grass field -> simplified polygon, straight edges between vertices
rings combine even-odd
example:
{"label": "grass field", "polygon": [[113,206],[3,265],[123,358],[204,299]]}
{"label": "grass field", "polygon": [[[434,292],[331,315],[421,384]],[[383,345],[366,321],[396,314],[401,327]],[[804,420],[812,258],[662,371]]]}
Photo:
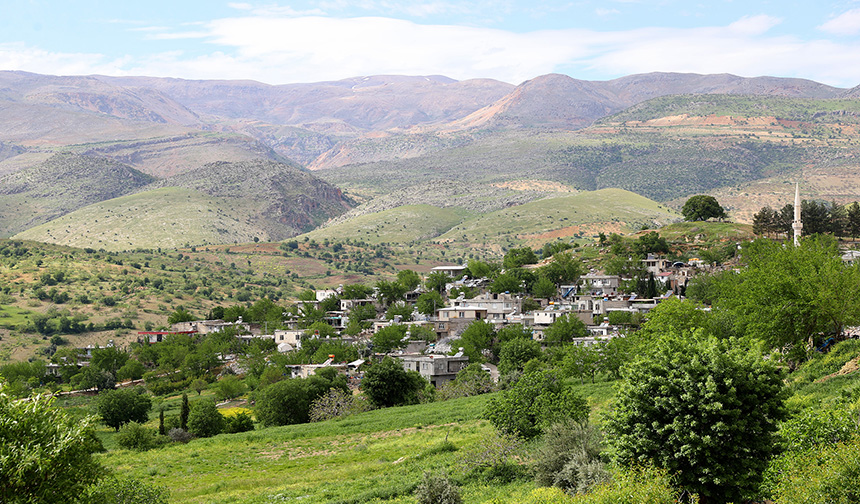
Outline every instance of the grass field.
{"label": "grass field", "polygon": [[303,235],[316,240],[330,239],[343,240],[347,238],[362,240],[369,243],[407,243],[435,237],[442,234],[461,222],[471,214],[467,211],[456,207],[440,208],[429,205],[408,205],[376,213],[358,216],[346,222],[319,229]]}
{"label": "grass field", "polygon": [[90,247],[108,250],[126,250],[157,247],[173,248],[210,243],[220,243],[219,235],[226,234],[241,237],[243,242],[250,242],[255,237],[264,236],[264,232],[249,224],[237,207],[242,204],[232,200],[229,205],[220,199],[186,189],[166,188],[126,196],[91,205],[44,224],[18,234],[14,238],[47,242],[79,247]]}

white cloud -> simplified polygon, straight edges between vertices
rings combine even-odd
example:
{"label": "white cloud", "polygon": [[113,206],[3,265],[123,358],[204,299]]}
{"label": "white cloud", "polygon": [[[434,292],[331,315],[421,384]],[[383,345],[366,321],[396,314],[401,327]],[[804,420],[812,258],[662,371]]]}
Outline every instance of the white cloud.
{"label": "white cloud", "polygon": [[602,17],[620,14],[619,10],[614,8],[610,9],[602,8],[598,8],[594,11],[597,15]]}
{"label": "white cloud", "polygon": [[284,14],[257,15],[255,9],[248,14],[166,31],[144,32],[147,39],[173,40],[176,50],[137,57],[109,58],[101,54],[53,53],[18,44],[0,44],[0,68],[56,74],[90,74],[171,76],[198,79],[251,79],[274,84],[334,80],[363,75],[386,74],[423,75],[439,74],[461,79],[488,77],[516,84],[543,74],[562,71],[578,78],[613,78],[630,74],[658,71],[709,73],[731,73],[744,76],[768,75],[801,77],[847,88],[860,83],[860,43],[775,36],[768,32],[782,20],[765,15],[743,17],[730,25],[679,29],[649,28],[610,32],[567,29],[518,33],[492,28],[422,24],[393,18],[373,17],[345,18]]}
{"label": "white cloud", "polygon": [[860,32],[860,9],[852,9],[838,16],[819,26],[818,28],[826,32],[837,35],[854,35]]}
{"label": "white cloud", "polygon": [[780,18],[764,15],[757,15],[755,16],[745,16],[739,20],[730,24],[728,28],[731,31],[740,35],[761,35],[782,22]]}

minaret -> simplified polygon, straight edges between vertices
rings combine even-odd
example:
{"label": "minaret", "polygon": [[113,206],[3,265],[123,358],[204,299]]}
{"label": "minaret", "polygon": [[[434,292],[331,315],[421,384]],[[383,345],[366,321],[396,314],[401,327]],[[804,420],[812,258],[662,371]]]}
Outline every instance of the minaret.
{"label": "minaret", "polygon": [[796,189],[794,205],[794,220],[792,224],[792,228],[794,232],[794,245],[795,247],[799,246],[799,241],[802,229],[801,212],[801,204],[799,192],[799,181],[796,185]]}

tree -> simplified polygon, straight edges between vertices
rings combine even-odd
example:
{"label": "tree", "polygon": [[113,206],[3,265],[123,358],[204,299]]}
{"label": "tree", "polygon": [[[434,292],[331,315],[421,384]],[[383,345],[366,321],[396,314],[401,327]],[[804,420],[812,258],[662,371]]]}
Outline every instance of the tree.
{"label": "tree", "polygon": [[217,381],[214,387],[216,397],[220,400],[229,400],[240,396],[245,393],[245,385],[243,381],[237,377],[232,375],[228,375]]}
{"label": "tree", "polygon": [[169,315],[167,320],[168,324],[177,324],[175,323],[194,321],[195,319],[193,315],[182,307],[179,307],[173,312]]}
{"label": "tree", "polygon": [[340,297],[343,299],[365,299],[371,296],[373,292],[373,288],[360,284],[349,284],[344,286]]}
{"label": "tree", "polygon": [[447,284],[453,282],[453,278],[445,273],[440,271],[436,271],[431,273],[430,273],[425,281],[425,286],[428,290],[437,292],[441,294],[445,289]]}
{"label": "tree", "polygon": [[544,332],[544,339],[547,344],[556,345],[573,341],[576,338],[586,337],[588,334],[587,326],[575,315],[571,314],[566,314],[557,318]]}
{"label": "tree", "polygon": [[293,378],[277,382],[263,389],[258,395],[255,410],[255,416],[265,427],[305,423],[309,420],[308,414],[311,400],[308,396],[307,384],[303,379]]}
{"label": "tree", "polygon": [[856,239],[860,234],[860,204],[855,201],[848,207],[847,214],[847,233],[852,239]]}
{"label": "tree", "polygon": [[753,217],[753,230],[754,234],[768,236],[779,232],[779,214],[769,206],[764,206]]}
{"label": "tree", "polygon": [[17,401],[7,394],[7,384],[0,379],[0,502],[14,504],[75,502],[87,487],[98,480],[104,473],[104,469],[91,455],[102,448],[94,433],[94,417],[82,417],[70,415],[66,410],[54,407],[50,398],[42,396],[33,396],[27,401]]}
{"label": "tree", "polygon": [[419,274],[412,270],[406,269],[398,272],[397,277],[397,282],[406,288],[407,291],[412,291],[416,289],[421,283],[421,278]]}
{"label": "tree", "polygon": [[424,293],[419,296],[416,302],[416,308],[419,313],[430,316],[434,315],[437,309],[444,307],[444,303],[440,294],[436,290]]}
{"label": "tree", "polygon": [[539,277],[532,287],[532,294],[539,298],[551,298],[556,296],[557,292],[556,284],[551,280],[545,276],[539,276]]}
{"label": "tree", "polygon": [[185,431],[187,431],[188,427],[187,425],[190,408],[188,398],[186,393],[183,393],[182,398],[180,413],[180,428]]}
{"label": "tree", "polygon": [[734,331],[747,337],[761,340],[770,348],[782,351],[792,366],[807,359],[807,348],[814,346],[816,335],[830,333],[841,335],[845,327],[860,323],[860,267],[845,265],[841,260],[837,241],[829,236],[818,236],[803,240],[799,247],[787,247],[769,240],[757,240],[744,246],[741,256],[747,266],[738,273],[722,273],[717,280],[719,288],[713,305],[718,312],[725,311]]}
{"label": "tree", "polygon": [[405,286],[396,281],[392,282],[381,280],[376,283],[379,298],[383,305],[387,306],[403,299],[407,289]]}
{"label": "tree", "polygon": [[689,337],[664,339],[650,358],[635,361],[624,369],[624,378],[616,396],[616,408],[606,421],[607,438],[617,461],[626,466],[656,466],[677,475],[679,485],[709,502],[739,502],[751,497],[758,487],[769,459],[776,448],[774,436],[779,422],[786,416],[784,401],[788,394],[783,385],[781,373],[773,362],[766,361],[734,340]]}
{"label": "tree", "polygon": [[534,438],[553,423],[567,419],[583,424],[588,420],[589,408],[586,400],[569,388],[565,388],[559,376],[552,371],[525,373],[511,388],[501,392],[501,395],[491,400],[487,407],[486,416],[499,432],[525,439]]}
{"label": "tree", "polygon": [[211,437],[221,433],[225,427],[225,421],[224,417],[217,408],[213,400],[203,399],[195,402],[190,411],[188,419],[188,431],[198,437]]}
{"label": "tree", "polygon": [[205,390],[208,388],[208,384],[204,379],[197,378],[190,383],[190,388],[198,393],[198,396]]}
{"label": "tree", "polygon": [[683,206],[681,212],[686,221],[702,221],[714,218],[722,220],[727,217],[725,211],[713,196],[705,195],[696,195],[689,198]]}
{"label": "tree", "polygon": [[536,341],[530,339],[516,338],[501,344],[501,348],[499,356],[499,363],[498,370],[503,375],[515,370],[522,370],[525,363],[542,355],[540,344]]}
{"label": "tree", "polygon": [[510,293],[516,293],[523,292],[525,288],[522,281],[517,276],[510,272],[506,272],[496,277],[496,278],[490,286],[489,290],[493,293],[498,294],[507,292]]}
{"label": "tree", "polygon": [[390,357],[386,357],[381,363],[374,364],[366,371],[361,383],[361,389],[371,402],[378,407],[386,407],[410,404],[415,404],[419,402],[419,392],[425,388],[427,381],[418,373],[414,371],[407,371],[396,361]]}
{"label": "tree", "polygon": [[470,362],[484,362],[486,358],[483,353],[490,350],[495,336],[495,328],[492,323],[487,322],[483,320],[475,320],[464,330],[459,339],[451,341],[452,348],[462,347],[465,355],[469,357]]}
{"label": "tree", "polygon": [[504,256],[502,264],[505,269],[511,269],[520,267],[527,264],[534,264],[538,262],[537,257],[532,249],[528,247],[524,247],[520,248],[514,248],[509,250]]}
{"label": "tree", "polygon": [[557,285],[575,282],[581,275],[583,270],[581,261],[568,251],[555,253],[552,257],[552,262],[543,266],[538,269],[538,274],[547,278]]}
{"label": "tree", "polygon": [[407,326],[400,324],[393,324],[379,330],[372,338],[373,350],[379,353],[387,353],[407,345],[402,341],[406,336]]}
{"label": "tree", "polygon": [[641,236],[633,243],[632,247],[635,254],[643,257],[648,254],[661,253],[668,253],[670,249],[665,238],[660,237],[658,233],[654,231],[651,231]]}
{"label": "tree", "polygon": [[830,232],[830,209],[826,203],[809,200],[803,200],[801,203],[801,219],[803,226],[803,235],[806,236],[816,234],[826,234]]}
{"label": "tree", "polygon": [[121,367],[118,370],[116,374],[118,380],[124,381],[125,380],[138,380],[142,378],[145,371],[145,368],[139,360],[135,359],[128,359],[126,363]]}
{"label": "tree", "polygon": [[152,406],[152,402],[141,387],[130,388],[113,390],[100,394],[96,402],[96,408],[104,424],[118,431],[121,426],[129,422],[145,423],[148,419],[148,414]]}
{"label": "tree", "polygon": [[109,346],[102,348],[96,348],[92,350],[92,356],[90,362],[90,366],[98,370],[109,372],[112,376],[116,377],[118,370],[124,366],[129,359],[129,354],[113,346]]}

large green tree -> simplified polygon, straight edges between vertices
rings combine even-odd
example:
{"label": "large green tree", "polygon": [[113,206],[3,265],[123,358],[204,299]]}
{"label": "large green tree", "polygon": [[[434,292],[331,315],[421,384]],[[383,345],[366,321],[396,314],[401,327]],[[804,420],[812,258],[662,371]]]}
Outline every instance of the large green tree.
{"label": "large green tree", "polygon": [[427,385],[427,381],[418,373],[414,371],[406,371],[401,364],[390,357],[386,357],[382,362],[373,365],[366,371],[361,383],[361,389],[371,402],[378,407],[386,407],[417,403],[419,399],[419,393]]}
{"label": "large green tree", "polygon": [[559,375],[554,372],[545,372],[526,373],[510,388],[504,391],[487,405],[486,416],[500,432],[526,439],[532,439],[555,422],[567,420],[583,423],[587,421],[589,410],[587,401],[571,389],[565,387]]}
{"label": "large green tree", "polygon": [[742,260],[747,264],[739,273],[727,272],[710,281],[719,284],[714,305],[718,311],[726,311],[736,333],[763,340],[769,347],[787,353],[791,362],[796,363],[806,359],[806,350],[813,346],[817,335],[824,333],[842,334],[845,327],[860,323],[860,266],[846,266],[841,260],[837,241],[828,235],[805,238],[797,248],[762,239],[747,244],[742,251]]}
{"label": "large green tree", "polygon": [[727,217],[724,209],[713,196],[705,195],[696,195],[689,198],[682,207],[681,213],[687,221],[702,221],[714,218],[722,220]]}
{"label": "large green tree", "polygon": [[617,461],[626,466],[657,466],[677,475],[678,484],[684,489],[697,494],[707,503],[740,502],[754,496],[770,457],[776,449],[775,435],[779,421],[785,417],[784,400],[787,396],[781,373],[773,362],[766,361],[733,339],[696,338],[694,333],[685,337],[664,339],[649,357],[635,362],[624,368],[624,379],[617,393],[615,409],[606,422],[607,440]]}
{"label": "large green tree", "polygon": [[5,381],[0,377],[0,502],[12,504],[49,503],[76,503],[78,498],[90,484],[94,483],[104,474],[104,470],[91,455],[101,448],[95,436],[93,427],[94,417],[80,418],[52,405],[52,399],[42,396],[34,396],[25,401],[14,400],[7,392]]}
{"label": "large green tree", "polygon": [[118,431],[121,426],[130,422],[145,423],[148,419],[148,414],[152,406],[151,400],[142,388],[131,388],[112,390],[100,394],[96,403],[97,410],[104,424]]}

